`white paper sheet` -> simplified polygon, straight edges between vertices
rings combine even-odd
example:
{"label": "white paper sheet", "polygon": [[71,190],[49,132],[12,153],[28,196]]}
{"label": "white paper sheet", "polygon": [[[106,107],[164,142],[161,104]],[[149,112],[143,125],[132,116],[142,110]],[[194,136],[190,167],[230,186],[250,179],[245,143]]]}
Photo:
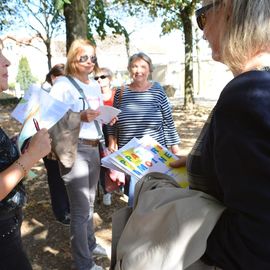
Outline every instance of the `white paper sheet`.
{"label": "white paper sheet", "polygon": [[111,106],[103,105],[98,108],[98,112],[99,110],[101,114],[95,119],[98,121],[99,121],[104,124],[107,124],[122,111],[116,108]]}
{"label": "white paper sheet", "polygon": [[40,128],[46,128],[48,129],[61,119],[64,115],[70,108],[68,105],[55,99],[46,92],[36,85],[32,85],[25,95],[13,111],[11,115],[23,125],[23,126],[18,139],[18,147],[20,148],[23,142],[28,138],[32,136],[36,133],[36,130],[33,121],[33,117],[37,120]]}

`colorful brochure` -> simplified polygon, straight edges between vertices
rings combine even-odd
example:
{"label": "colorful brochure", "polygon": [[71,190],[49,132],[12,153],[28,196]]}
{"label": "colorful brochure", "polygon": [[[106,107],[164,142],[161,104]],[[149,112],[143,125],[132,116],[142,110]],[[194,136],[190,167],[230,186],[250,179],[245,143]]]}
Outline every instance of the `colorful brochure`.
{"label": "colorful brochure", "polygon": [[105,157],[101,160],[102,166],[119,170],[124,172],[139,179],[143,177],[146,174],[152,172],[158,172],[166,174],[174,178],[176,182],[178,182],[180,186],[184,188],[188,186],[186,167],[176,168],[169,167],[169,163],[178,159],[178,157],[172,153],[165,147],[161,145],[150,136],[145,136],[141,139],[134,138],[127,143],[127,144],[117,151]]}

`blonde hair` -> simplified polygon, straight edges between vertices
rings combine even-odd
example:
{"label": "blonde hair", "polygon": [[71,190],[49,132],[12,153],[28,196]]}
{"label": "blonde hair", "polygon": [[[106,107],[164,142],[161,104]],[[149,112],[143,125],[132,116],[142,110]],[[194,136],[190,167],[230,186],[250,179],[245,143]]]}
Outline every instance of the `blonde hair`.
{"label": "blonde hair", "polygon": [[270,38],[270,1],[262,0],[223,0],[224,14],[228,14],[223,17],[224,23],[224,28],[222,30],[220,43],[222,47],[222,61],[233,71],[241,71],[248,60],[257,54],[264,51],[269,50]]}
{"label": "blonde hair", "polygon": [[[75,75],[79,72],[77,65],[77,56],[83,49],[83,47],[88,46],[90,46],[94,48],[94,52],[96,53],[96,48],[89,40],[85,39],[77,39],[73,41],[68,52],[67,57],[67,61],[65,67],[65,74],[74,76]],[[94,69],[94,71],[95,73],[98,68],[98,64],[96,62]]]}

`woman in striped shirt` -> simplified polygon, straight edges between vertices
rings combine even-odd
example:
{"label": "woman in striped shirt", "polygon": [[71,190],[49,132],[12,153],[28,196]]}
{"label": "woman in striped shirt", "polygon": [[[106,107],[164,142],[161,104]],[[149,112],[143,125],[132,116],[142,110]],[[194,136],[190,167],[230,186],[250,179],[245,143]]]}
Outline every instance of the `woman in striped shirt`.
{"label": "woman in striped shirt", "polygon": [[[129,85],[124,86],[116,92],[114,100],[114,107],[120,108],[121,112],[119,115],[117,123],[113,126],[108,127],[109,143],[109,150],[112,152],[123,146],[134,137],[140,139],[145,135],[149,135],[158,141],[161,145],[168,147],[175,155],[179,150],[178,143],[179,145],[180,140],[176,130],[172,116],[170,104],[164,90],[158,82],[149,81],[149,77],[153,69],[152,61],[147,55],[141,52],[130,57],[128,67],[132,81]],[[136,181],[132,178],[129,188],[129,205],[133,205],[133,194]]]}

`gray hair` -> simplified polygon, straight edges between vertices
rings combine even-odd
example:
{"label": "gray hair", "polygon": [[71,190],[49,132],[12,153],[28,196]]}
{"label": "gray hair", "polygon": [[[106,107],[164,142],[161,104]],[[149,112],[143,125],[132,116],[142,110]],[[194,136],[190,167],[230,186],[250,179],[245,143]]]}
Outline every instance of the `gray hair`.
{"label": "gray hair", "polygon": [[142,52],[141,52],[134,54],[129,58],[128,65],[127,69],[130,71],[132,63],[136,60],[139,59],[141,59],[148,63],[150,72],[151,74],[153,71],[153,66],[151,58],[149,56]]}
{"label": "gray hair", "polygon": [[222,59],[227,66],[233,71],[241,71],[248,60],[259,52],[269,50],[270,46],[270,0],[223,0],[224,11],[227,16],[224,16],[224,29],[222,29],[221,37],[222,55]]}

